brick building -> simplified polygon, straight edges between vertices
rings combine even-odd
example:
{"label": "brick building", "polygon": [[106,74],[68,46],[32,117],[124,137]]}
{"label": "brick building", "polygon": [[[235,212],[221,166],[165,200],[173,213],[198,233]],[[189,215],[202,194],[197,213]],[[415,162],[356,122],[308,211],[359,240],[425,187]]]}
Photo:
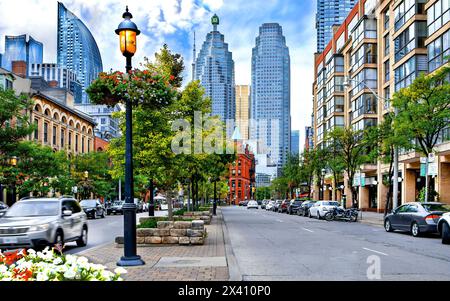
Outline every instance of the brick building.
{"label": "brick building", "polygon": [[241,143],[237,143],[238,151],[237,159],[229,168],[229,195],[228,199],[230,204],[234,204],[237,205],[241,201],[249,200],[254,198],[255,182],[256,182],[255,173],[255,157],[253,153],[249,150],[249,145],[245,145],[245,149]]}

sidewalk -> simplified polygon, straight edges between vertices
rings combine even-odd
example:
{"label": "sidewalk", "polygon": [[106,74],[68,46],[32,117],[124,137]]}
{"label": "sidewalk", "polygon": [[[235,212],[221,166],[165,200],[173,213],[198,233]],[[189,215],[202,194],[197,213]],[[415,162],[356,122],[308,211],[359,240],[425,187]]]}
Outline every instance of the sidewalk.
{"label": "sidewalk", "polygon": [[[207,230],[207,237],[204,245],[197,246],[159,245],[144,247],[137,247],[137,253],[147,263],[143,266],[137,267],[126,267],[127,273],[122,276],[124,280],[133,281],[225,281],[229,279],[229,272],[225,250],[225,245],[222,227],[223,223],[223,216],[220,208],[217,208],[217,216],[213,217],[211,224],[205,226]],[[114,242],[110,244],[91,249],[80,253],[78,255],[87,257],[90,261],[107,266],[111,270],[115,270],[117,262],[123,254],[123,246],[116,246]]]}
{"label": "sidewalk", "polygon": [[369,212],[363,211],[365,212],[360,212],[360,214],[358,218],[358,221],[365,224],[375,225],[379,226],[383,226],[384,224],[384,214],[382,213]]}

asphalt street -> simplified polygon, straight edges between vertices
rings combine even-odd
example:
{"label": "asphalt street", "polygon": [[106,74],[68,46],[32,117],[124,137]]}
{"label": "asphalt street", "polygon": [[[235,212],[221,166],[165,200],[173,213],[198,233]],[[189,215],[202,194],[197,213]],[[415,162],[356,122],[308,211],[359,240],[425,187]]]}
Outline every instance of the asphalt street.
{"label": "asphalt street", "polygon": [[222,211],[239,271],[243,280],[262,280],[266,281],[289,280],[355,280],[359,281],[370,280],[450,280],[450,246],[442,245],[438,235],[415,238],[406,233],[388,233],[380,226],[375,226],[358,223],[332,222],[266,211],[261,209],[248,209],[244,207],[224,207]]}
{"label": "asphalt street", "polygon": [[[114,242],[116,236],[123,236],[123,227],[124,219],[123,215],[109,215],[104,218],[92,219],[88,219],[88,242],[87,246],[82,248],[76,247],[76,242],[66,243],[65,253],[70,254],[74,254],[95,247]],[[162,216],[167,215],[167,211],[155,211],[155,216]],[[137,214],[137,223],[139,222],[139,218],[143,216],[148,216],[148,212]]]}

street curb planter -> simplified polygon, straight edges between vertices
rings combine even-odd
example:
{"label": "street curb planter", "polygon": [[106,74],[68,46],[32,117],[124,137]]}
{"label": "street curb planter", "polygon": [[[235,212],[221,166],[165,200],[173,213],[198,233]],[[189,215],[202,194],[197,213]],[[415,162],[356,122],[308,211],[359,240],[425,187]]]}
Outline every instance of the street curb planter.
{"label": "street curb planter", "polygon": [[[157,221],[157,228],[139,228],[136,233],[138,246],[159,245],[163,244],[164,245],[202,245],[204,244],[207,232],[205,226],[205,222],[202,220],[195,220],[190,222],[184,221],[177,221],[173,222],[167,221]],[[123,237],[116,237],[115,241],[117,245],[123,245]],[[139,222],[147,220],[147,217],[142,217]]]}
{"label": "street curb planter", "polygon": [[186,212],[184,213],[183,217],[186,218],[194,218],[199,220],[203,220],[206,225],[209,225],[211,222],[213,215],[211,211],[213,210],[211,208],[210,211]]}

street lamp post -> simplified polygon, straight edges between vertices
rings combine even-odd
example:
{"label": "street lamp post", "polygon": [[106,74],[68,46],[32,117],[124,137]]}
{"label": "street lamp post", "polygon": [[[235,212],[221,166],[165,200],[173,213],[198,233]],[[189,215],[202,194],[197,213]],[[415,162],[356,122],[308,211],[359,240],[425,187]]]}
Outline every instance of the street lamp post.
{"label": "street lamp post", "polygon": [[322,178],[321,185],[321,190],[320,188],[319,192],[322,191],[321,196],[322,194],[321,198],[319,195],[319,197],[322,201],[324,198],[324,179],[326,172],[325,168],[324,170],[323,168],[321,171]]}
{"label": "street lamp post", "polygon": [[[16,199],[16,186],[14,180],[11,186],[11,198],[12,196],[11,205],[13,205],[15,203]],[[16,167],[17,166],[17,162],[18,160],[16,156],[12,156],[10,160],[10,164],[12,167]]]}
{"label": "street lamp post", "polygon": [[150,179],[149,188],[150,192],[149,207],[149,211],[148,209],[149,216],[154,216],[154,184],[153,179]]}
{"label": "street lamp post", "polygon": [[[125,162],[125,202],[123,206],[124,222],[124,255],[116,264],[120,266],[136,266],[143,265],[146,263],[137,255],[136,236],[136,206],[134,202],[133,171],[132,146],[132,99],[126,99],[126,139]],[[132,69],[131,60],[136,51],[136,38],[140,33],[135,23],[131,21],[132,15],[128,10],[128,5],[126,11],[123,15],[124,20],[119,25],[115,32],[120,36],[120,49],[126,60],[126,72],[129,77]]]}
{"label": "street lamp post", "polygon": [[[398,147],[394,145],[394,150],[393,175],[394,173],[393,182],[393,204],[392,204],[394,209],[399,206],[398,205],[398,182],[399,156]],[[358,81],[353,79],[347,78],[346,79],[343,84],[346,87],[350,87],[350,82],[354,82],[358,84],[362,84],[378,99],[389,102],[389,100],[385,98],[380,96],[371,88],[363,81]],[[397,115],[397,109],[395,109],[393,114]]]}

